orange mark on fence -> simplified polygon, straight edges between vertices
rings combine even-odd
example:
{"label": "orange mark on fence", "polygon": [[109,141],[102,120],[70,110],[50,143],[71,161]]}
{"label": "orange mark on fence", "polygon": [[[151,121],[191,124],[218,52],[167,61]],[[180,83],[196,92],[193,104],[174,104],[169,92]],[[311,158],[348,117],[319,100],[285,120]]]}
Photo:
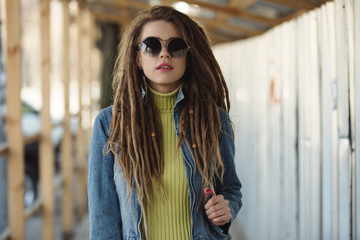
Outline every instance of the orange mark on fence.
{"label": "orange mark on fence", "polygon": [[270,92],[271,102],[276,103],[276,104],[280,102],[278,98],[275,95],[275,79],[273,78],[271,79],[270,88]]}

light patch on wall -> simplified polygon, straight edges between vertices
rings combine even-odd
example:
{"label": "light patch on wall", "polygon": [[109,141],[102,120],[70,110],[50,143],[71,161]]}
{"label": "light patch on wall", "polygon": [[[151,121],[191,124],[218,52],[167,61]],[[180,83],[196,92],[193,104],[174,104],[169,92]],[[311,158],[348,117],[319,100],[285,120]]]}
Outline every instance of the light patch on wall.
{"label": "light patch on wall", "polygon": [[240,89],[239,88],[236,92],[235,97],[236,95],[236,100],[240,102],[248,102],[250,99],[249,95],[244,91]]}

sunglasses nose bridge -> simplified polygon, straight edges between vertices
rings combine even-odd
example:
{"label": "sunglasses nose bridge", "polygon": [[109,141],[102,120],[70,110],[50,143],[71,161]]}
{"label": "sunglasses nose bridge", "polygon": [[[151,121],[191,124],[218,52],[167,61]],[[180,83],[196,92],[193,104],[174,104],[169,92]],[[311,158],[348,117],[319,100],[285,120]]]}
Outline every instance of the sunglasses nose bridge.
{"label": "sunglasses nose bridge", "polygon": [[169,53],[168,46],[168,41],[166,40],[160,40],[161,45],[161,49],[159,53],[159,57],[162,58],[164,56],[166,56],[168,58],[172,55]]}
{"label": "sunglasses nose bridge", "polygon": [[162,58],[164,57],[169,58],[171,56],[167,48],[166,47],[165,45],[163,48],[162,46],[162,49],[159,54],[159,57]]}

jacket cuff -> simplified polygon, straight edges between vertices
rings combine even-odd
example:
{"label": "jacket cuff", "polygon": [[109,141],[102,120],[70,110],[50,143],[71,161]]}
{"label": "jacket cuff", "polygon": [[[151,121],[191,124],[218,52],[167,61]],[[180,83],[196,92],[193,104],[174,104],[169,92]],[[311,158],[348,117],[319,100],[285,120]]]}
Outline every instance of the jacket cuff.
{"label": "jacket cuff", "polygon": [[219,226],[219,227],[223,230],[224,234],[229,235],[229,230],[231,223],[231,221],[223,225]]}

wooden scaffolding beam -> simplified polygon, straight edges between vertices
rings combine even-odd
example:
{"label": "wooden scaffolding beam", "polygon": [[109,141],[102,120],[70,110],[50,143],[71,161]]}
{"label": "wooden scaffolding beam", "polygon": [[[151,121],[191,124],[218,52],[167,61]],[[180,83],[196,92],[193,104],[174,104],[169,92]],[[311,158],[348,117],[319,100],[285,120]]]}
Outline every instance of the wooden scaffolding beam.
{"label": "wooden scaffolding beam", "polygon": [[21,80],[20,35],[21,24],[20,21],[20,9],[19,0],[7,0],[2,2],[5,6],[6,29],[4,34],[6,39],[5,69],[7,76],[6,95],[7,109],[8,109],[6,117],[7,125],[7,138],[9,150],[8,155],[8,173],[19,173],[17,174],[8,174],[8,216],[11,239],[25,239],[25,233],[24,200],[24,175],[25,171],[24,164],[24,146],[21,128],[21,120],[22,106],[20,98]]}
{"label": "wooden scaffolding beam", "polygon": [[[90,122],[90,133],[92,132],[93,124],[93,118],[94,120],[93,113],[94,108],[93,97],[93,87],[94,71],[94,67],[95,67],[93,63],[94,57],[93,51],[95,43],[94,38],[95,32],[94,34],[95,24],[93,13],[89,12],[88,17],[88,30],[89,50],[88,69],[89,73],[88,78],[88,88],[90,100],[89,110]],[[91,134],[89,134],[90,138]]]}
{"label": "wooden scaffolding beam", "polygon": [[78,96],[79,94],[78,101],[79,107],[78,118],[79,126],[78,124],[77,139],[77,162],[78,170],[77,174],[78,184],[78,191],[79,215],[81,219],[86,212],[87,201],[86,194],[86,165],[84,147],[84,140],[82,128],[82,99],[83,83],[82,85],[83,79],[83,54],[82,50],[83,30],[83,11],[84,11],[83,7],[79,5],[78,8],[77,24],[78,30]]}
{"label": "wooden scaffolding beam", "polygon": [[64,110],[64,134],[62,144],[62,153],[61,168],[62,174],[64,181],[63,187],[62,208],[62,216],[63,238],[66,239],[71,239],[73,234],[73,200],[72,192],[73,174],[73,161],[71,151],[71,139],[70,124],[69,97],[70,77],[69,54],[69,45],[70,38],[69,33],[70,21],[69,4],[69,0],[63,0],[63,30],[64,28],[63,37],[63,61],[64,67],[63,65],[64,97],[64,102],[65,106]]}
{"label": "wooden scaffolding beam", "polygon": [[55,235],[55,199],[53,179],[54,177],[54,148],[51,139],[52,126],[50,114],[50,70],[51,66],[50,45],[50,0],[42,0],[40,3],[40,25],[41,49],[42,99],[41,119],[42,125],[40,143],[39,147],[40,165],[39,164],[40,172],[40,179],[41,191],[43,202],[42,214],[43,220],[43,239],[54,239]]}

